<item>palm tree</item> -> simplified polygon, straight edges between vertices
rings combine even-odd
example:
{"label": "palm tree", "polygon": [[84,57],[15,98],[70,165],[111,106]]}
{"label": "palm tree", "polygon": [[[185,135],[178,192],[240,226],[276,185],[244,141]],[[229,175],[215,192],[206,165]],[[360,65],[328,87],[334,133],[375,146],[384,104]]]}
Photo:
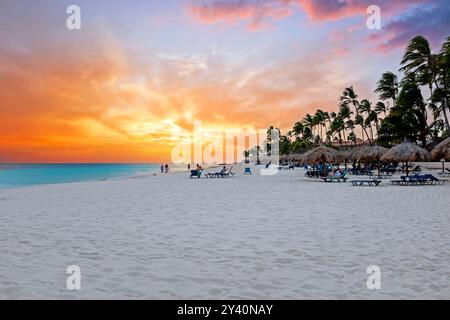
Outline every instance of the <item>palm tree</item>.
{"label": "palm tree", "polygon": [[449,120],[447,114],[447,109],[450,110],[450,45],[450,36],[443,45],[440,53],[438,57],[438,66],[439,70],[436,81],[437,88],[436,89],[431,97],[432,103],[433,104],[431,107],[436,118],[443,115],[448,132],[450,133],[450,127]]}
{"label": "palm tree", "polygon": [[[368,118],[368,120],[371,125],[372,121],[375,125],[376,131],[378,136],[379,125],[379,121],[378,114],[375,110],[373,110],[369,113]],[[372,134],[372,142],[375,142],[374,137]]]}
{"label": "palm tree", "polygon": [[286,135],[284,135],[280,137],[279,146],[279,151],[280,155],[284,155],[289,154],[289,153],[291,146],[291,142],[288,136]]}
{"label": "palm tree", "polygon": [[358,113],[358,108],[359,104],[358,99],[357,101],[358,96],[354,90],[353,86],[352,86],[345,89],[341,97],[340,98],[341,104],[352,105],[357,113]]}
{"label": "palm tree", "polygon": [[332,127],[335,120],[337,116],[338,115],[334,112],[332,112],[329,114],[330,118],[330,124],[328,130],[328,135],[330,136],[331,140],[333,140],[335,132],[334,128]]}
{"label": "palm tree", "polygon": [[379,94],[379,96],[380,100],[384,101],[390,99],[392,99],[394,108],[395,106],[395,102],[397,98],[398,94],[399,87],[398,80],[397,76],[394,73],[390,72],[387,72],[383,73],[381,78],[377,83],[377,87],[375,91],[374,92]]}
{"label": "palm tree", "polygon": [[309,113],[304,117],[303,121],[306,126],[306,127],[310,128],[312,134],[314,137],[314,131],[315,121],[313,115],[312,117]]}
{"label": "palm tree", "polygon": [[307,126],[304,129],[304,135],[303,139],[309,141],[307,140],[312,140],[314,138],[313,135],[311,127]]}
{"label": "palm tree", "polygon": [[360,114],[355,116],[355,120],[354,121],[355,125],[360,125],[362,127],[363,133],[363,141],[364,139],[364,133],[365,133],[368,139],[370,145],[371,145],[371,141],[368,133],[366,129],[365,122],[365,121],[364,117]]}
{"label": "palm tree", "polygon": [[348,119],[345,123],[345,127],[346,129],[351,131],[347,138],[347,140],[352,142],[356,144],[356,137],[354,133],[355,125],[354,121],[352,119]]}
{"label": "palm tree", "polygon": [[359,113],[363,116],[366,113],[367,117],[363,122],[365,127],[369,127],[371,135],[371,137],[368,136],[369,144],[372,145],[373,137],[373,131],[370,116],[372,112],[372,103],[367,99],[365,99],[361,101],[361,102],[358,109]]}
{"label": "palm tree", "polygon": [[331,122],[330,114],[328,112],[324,112],[323,114],[324,118],[324,121],[325,131],[327,131],[327,123],[330,124]]}
{"label": "palm tree", "polygon": [[[341,104],[340,109],[339,107],[339,112],[337,115],[338,123],[340,124],[340,128],[342,131],[342,136],[345,137],[346,121],[347,123],[350,119],[351,120],[353,113],[350,109],[348,105],[349,104]],[[350,126],[351,130],[354,130],[354,128]]]}
{"label": "palm tree", "polygon": [[323,117],[324,119],[323,124],[324,126],[326,139],[324,140],[328,143],[330,143],[331,142],[329,129],[331,125],[331,118],[329,113],[327,112],[323,112]]}
{"label": "palm tree", "polygon": [[380,102],[377,103],[374,109],[377,114],[380,115],[382,113],[385,115],[383,116],[387,116],[387,113],[389,109],[389,106],[384,103],[380,101]]}
{"label": "palm tree", "polygon": [[293,131],[289,130],[291,131],[288,131],[286,135],[289,139],[290,140],[291,140],[293,135]]}
{"label": "palm tree", "polygon": [[330,132],[332,136],[337,133],[340,144],[342,145],[342,136],[341,131],[342,133],[345,129],[345,125],[343,121],[340,117],[336,116],[337,117],[334,117],[331,123],[330,130]]}
{"label": "palm tree", "polygon": [[331,112],[330,115],[330,119],[333,120],[336,118],[337,114],[335,112]]}
{"label": "palm tree", "polygon": [[348,108],[350,105],[354,108],[356,117],[358,114],[359,116],[359,101],[357,100],[358,96],[355,91],[352,85],[351,87],[346,88],[340,98],[341,103],[340,104],[341,106],[346,105]]}
{"label": "palm tree", "polygon": [[320,131],[320,137],[322,143],[323,141],[323,126],[325,125],[325,121],[324,112],[320,109],[316,111],[315,116],[315,121],[319,127]]}
{"label": "palm tree", "polygon": [[303,136],[305,127],[303,123],[301,122],[296,122],[292,130],[296,137]]}
{"label": "palm tree", "polygon": [[415,73],[410,73],[402,80],[401,87],[401,91],[399,95],[398,104],[396,112],[400,114],[403,118],[403,120],[412,134],[409,138],[417,139],[422,142],[422,146],[425,147],[428,133],[429,133],[429,128],[427,120],[428,116],[426,107]]}
{"label": "palm tree", "polygon": [[409,43],[401,63],[402,66],[399,70],[408,73],[412,73],[416,74],[418,84],[423,85],[428,85],[432,96],[433,93],[433,86],[439,87],[436,82],[439,71],[438,62],[438,55],[432,53],[428,40],[422,36],[415,36]]}

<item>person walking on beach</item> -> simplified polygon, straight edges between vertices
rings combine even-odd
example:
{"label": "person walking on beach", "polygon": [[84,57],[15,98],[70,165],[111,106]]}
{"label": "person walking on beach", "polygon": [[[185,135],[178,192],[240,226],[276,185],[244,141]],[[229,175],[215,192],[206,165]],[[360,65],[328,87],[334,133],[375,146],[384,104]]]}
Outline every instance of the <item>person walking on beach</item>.
{"label": "person walking on beach", "polygon": [[162,174],[163,172],[164,174],[164,166],[162,163],[160,169]]}
{"label": "person walking on beach", "polygon": [[169,168],[168,164],[165,164],[165,172],[168,173],[169,169]]}

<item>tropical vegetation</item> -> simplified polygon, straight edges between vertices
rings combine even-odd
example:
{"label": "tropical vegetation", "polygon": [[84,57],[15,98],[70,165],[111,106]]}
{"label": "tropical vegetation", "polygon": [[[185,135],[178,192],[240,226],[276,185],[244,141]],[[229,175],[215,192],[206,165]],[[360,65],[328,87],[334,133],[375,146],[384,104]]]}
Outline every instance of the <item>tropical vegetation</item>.
{"label": "tropical vegetation", "polygon": [[450,109],[450,37],[446,39],[440,51],[436,53],[432,51],[429,41],[424,36],[417,36],[409,42],[400,65],[401,79],[396,73],[389,71],[382,74],[374,91],[378,96],[378,101],[371,101],[366,98],[361,98],[353,86],[346,87],[340,96],[337,111],[328,112],[323,108],[318,108],[314,114],[308,113],[301,120],[296,122],[291,130],[280,138],[280,154],[297,153],[316,145],[324,144],[338,146],[348,146],[361,144],[378,145],[390,147],[406,140],[415,142],[423,147],[435,145],[450,135],[449,113]]}

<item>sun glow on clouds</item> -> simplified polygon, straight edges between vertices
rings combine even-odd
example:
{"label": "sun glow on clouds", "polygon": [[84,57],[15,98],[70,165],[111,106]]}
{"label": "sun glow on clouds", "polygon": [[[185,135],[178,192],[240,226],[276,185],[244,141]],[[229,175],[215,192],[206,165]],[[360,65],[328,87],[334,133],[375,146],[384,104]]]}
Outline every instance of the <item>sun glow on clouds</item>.
{"label": "sun glow on clouds", "polygon": [[[53,25],[60,17],[43,17],[29,12],[32,28],[23,29],[19,23],[20,19],[13,10],[0,20],[0,126],[0,161],[41,162],[118,162],[169,161],[171,147],[185,139],[194,128],[194,121],[202,121],[205,132],[218,132],[234,129],[262,129],[274,124],[285,131],[308,112],[320,109],[336,110],[337,98],[345,86],[355,84],[361,96],[369,97],[377,74],[368,75],[367,54],[355,39],[365,39],[366,34],[356,36],[364,31],[352,21],[348,24],[334,24],[337,20],[364,14],[364,7],[369,1],[256,0],[186,0],[178,5],[189,15],[164,19],[164,27],[157,30],[157,35],[151,33],[152,24],[137,24],[131,35],[101,19],[77,33],[70,33]],[[400,18],[388,24],[386,33],[374,34],[369,40],[371,45],[384,42],[387,34],[391,39],[395,32],[402,35],[386,45],[385,51],[404,42],[409,34],[403,31],[412,21]],[[305,13],[309,20],[298,37],[284,37],[292,34],[292,30],[277,30],[276,22],[294,17],[296,11]],[[409,6],[427,1],[391,1],[379,0],[380,4],[391,14]],[[326,34],[303,43],[302,32],[318,35],[315,23],[320,21]],[[437,30],[445,15],[433,15],[436,19],[433,30]],[[174,22],[182,26],[181,36],[173,36],[175,29]],[[209,26],[216,23],[234,27],[218,30]],[[243,37],[242,33],[256,35],[253,31],[259,31],[265,36]],[[413,16],[422,14],[418,9]],[[4,10],[14,6],[11,2]]]}
{"label": "sun glow on clouds", "polygon": [[215,23],[222,23],[226,25],[236,25],[242,22],[247,23],[247,29],[251,31],[259,31],[265,29],[275,22],[292,16],[296,10],[305,12],[310,19],[315,22],[322,21],[330,21],[359,15],[362,16],[366,14],[366,10],[369,5],[378,5],[382,7],[384,15],[392,15],[414,4],[430,2],[430,0],[399,0],[395,1],[387,0],[341,0],[337,1],[329,0],[192,0],[190,6],[190,13],[199,21],[210,24]]}
{"label": "sun glow on clouds", "polygon": [[186,137],[187,133],[193,129],[194,120],[201,120],[206,131],[225,131],[232,128],[258,129],[265,128],[270,124],[288,127],[292,124],[293,119],[316,105],[330,105],[341,85],[340,81],[346,77],[339,68],[331,62],[318,64],[315,60],[302,60],[294,59],[281,64],[264,65],[217,52],[176,55],[159,53],[144,63],[136,65],[133,59],[127,56],[119,46],[110,43],[97,47],[98,59],[67,55],[64,62],[56,58],[63,54],[57,51],[54,56],[39,55],[37,63],[30,63],[32,57],[16,55],[2,56],[2,70],[13,67],[15,72],[2,72],[0,98],[4,106],[0,111],[3,150],[0,156],[10,161],[65,162],[92,161],[109,162],[156,161],[168,158],[172,146]]}

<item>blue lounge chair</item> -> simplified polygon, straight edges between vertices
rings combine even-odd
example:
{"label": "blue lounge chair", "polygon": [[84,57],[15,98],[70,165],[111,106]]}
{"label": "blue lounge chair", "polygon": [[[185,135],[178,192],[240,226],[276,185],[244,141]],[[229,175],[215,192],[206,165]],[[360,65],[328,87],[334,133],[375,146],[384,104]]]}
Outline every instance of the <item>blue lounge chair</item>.
{"label": "blue lounge chair", "polygon": [[202,174],[202,171],[200,170],[191,170],[191,172],[190,179],[195,178],[196,178],[200,179]]}
{"label": "blue lounge chair", "polygon": [[378,186],[380,185],[382,181],[380,180],[372,179],[368,179],[370,180],[353,180],[352,183],[353,186],[357,186],[359,187],[364,185],[371,186]]}
{"label": "blue lounge chair", "polygon": [[233,167],[232,167],[224,174],[227,178],[232,177],[234,177],[235,173],[232,172]]}
{"label": "blue lounge chair", "polygon": [[217,175],[218,178],[229,178],[231,175],[232,173],[233,175],[235,174],[231,172],[233,171],[231,171],[233,167],[229,168],[231,169],[225,169],[223,170],[219,173]]}
{"label": "blue lounge chair", "polygon": [[343,174],[338,176],[332,176],[324,177],[323,180],[325,182],[331,183],[335,182],[339,183],[343,182],[345,183],[348,179],[348,174],[346,173]]}
{"label": "blue lounge chair", "polygon": [[214,178],[223,177],[224,173],[225,174],[227,170],[228,169],[224,168],[219,172],[213,173],[207,173],[205,176],[208,178]]}
{"label": "blue lounge chair", "polygon": [[246,174],[251,175],[252,175],[252,173],[251,168],[247,167],[246,169],[245,167],[244,175],[248,175]]}
{"label": "blue lounge chair", "polygon": [[430,174],[421,175],[417,174],[408,177],[404,176],[401,177],[401,180],[396,180],[392,181],[393,186],[394,185],[403,186],[410,186],[437,185],[443,185],[445,182],[445,180],[441,180]]}

